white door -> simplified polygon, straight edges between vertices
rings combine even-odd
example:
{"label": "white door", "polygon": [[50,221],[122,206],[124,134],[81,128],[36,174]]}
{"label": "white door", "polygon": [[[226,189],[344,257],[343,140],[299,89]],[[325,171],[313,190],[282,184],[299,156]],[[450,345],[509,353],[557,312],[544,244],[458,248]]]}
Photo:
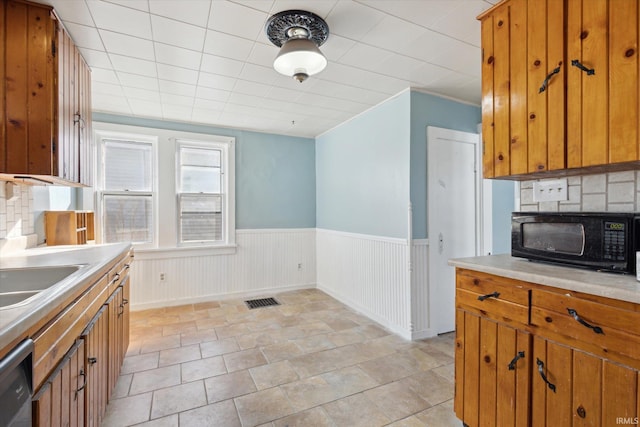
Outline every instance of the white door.
{"label": "white door", "polygon": [[455,268],[448,265],[448,259],[475,256],[480,243],[477,231],[481,222],[480,214],[477,204],[480,189],[478,174],[476,170],[479,156],[479,134],[461,132],[438,128],[428,127],[427,134],[428,197],[427,201],[429,252],[429,289],[430,329],[437,334],[453,331],[455,327]]}

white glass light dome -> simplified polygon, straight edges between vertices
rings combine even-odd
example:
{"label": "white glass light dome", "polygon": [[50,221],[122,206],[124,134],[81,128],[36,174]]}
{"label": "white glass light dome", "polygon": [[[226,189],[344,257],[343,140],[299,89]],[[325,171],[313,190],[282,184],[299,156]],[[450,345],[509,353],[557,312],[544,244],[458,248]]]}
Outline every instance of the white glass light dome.
{"label": "white glass light dome", "polygon": [[280,51],[273,64],[275,70],[281,74],[288,76],[292,76],[300,82],[304,81],[307,77],[321,72],[327,66],[327,60],[315,44],[311,40],[304,38],[294,38],[286,41]]}

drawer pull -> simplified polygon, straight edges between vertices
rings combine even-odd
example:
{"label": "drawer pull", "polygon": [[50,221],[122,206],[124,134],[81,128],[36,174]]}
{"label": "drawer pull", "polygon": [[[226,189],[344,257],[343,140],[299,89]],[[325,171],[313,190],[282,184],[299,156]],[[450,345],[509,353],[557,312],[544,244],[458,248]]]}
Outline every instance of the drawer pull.
{"label": "drawer pull", "polygon": [[489,298],[498,298],[500,294],[498,291],[489,294],[478,296],[478,298],[476,298],[480,301],[483,301]]}
{"label": "drawer pull", "polygon": [[595,70],[594,69],[590,69],[584,66],[579,60],[576,59],[571,61],[571,65],[576,67],[585,72],[586,72],[587,75],[593,75],[595,74]]}
{"label": "drawer pull", "polygon": [[124,306],[125,305],[129,303],[128,299],[123,299],[122,305]]}
{"label": "drawer pull", "polygon": [[88,363],[91,365],[95,364],[96,362],[97,364],[97,358],[93,357],[89,357],[88,359]]}
{"label": "drawer pull", "polygon": [[517,361],[520,359],[525,357],[525,352],[520,350],[508,365],[508,369],[511,370],[515,370]]}
{"label": "drawer pull", "polygon": [[112,283],[116,283],[120,278],[120,274],[119,273],[115,273],[114,277],[112,281]]}
{"label": "drawer pull", "polygon": [[543,380],[554,393],[556,392],[556,386],[549,381],[546,376],[544,372],[544,362],[537,358],[537,364],[539,373]]}
{"label": "drawer pull", "polygon": [[598,326],[594,326],[588,323],[579,316],[576,310],[569,308],[567,308],[568,313],[578,322],[584,326],[591,329],[597,334],[604,334],[602,328]]}
{"label": "drawer pull", "polygon": [[549,74],[543,82],[539,90],[539,94],[540,93],[544,92],[547,88],[550,80],[554,75],[559,73],[561,70],[561,64],[560,64]]}
{"label": "drawer pull", "polygon": [[83,372],[85,371],[81,369],[78,375],[83,377],[83,383],[75,392],[74,400],[77,400],[78,393],[84,389],[86,387],[87,383],[86,378],[86,374]]}

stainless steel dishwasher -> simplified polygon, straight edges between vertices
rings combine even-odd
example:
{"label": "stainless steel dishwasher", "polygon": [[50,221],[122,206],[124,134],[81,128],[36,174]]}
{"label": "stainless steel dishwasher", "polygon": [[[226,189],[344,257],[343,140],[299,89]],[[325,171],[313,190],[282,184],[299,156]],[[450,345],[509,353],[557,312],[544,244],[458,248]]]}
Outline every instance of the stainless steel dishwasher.
{"label": "stainless steel dishwasher", "polygon": [[32,424],[32,364],[33,342],[30,338],[22,342],[0,361],[0,426],[5,427],[30,427]]}

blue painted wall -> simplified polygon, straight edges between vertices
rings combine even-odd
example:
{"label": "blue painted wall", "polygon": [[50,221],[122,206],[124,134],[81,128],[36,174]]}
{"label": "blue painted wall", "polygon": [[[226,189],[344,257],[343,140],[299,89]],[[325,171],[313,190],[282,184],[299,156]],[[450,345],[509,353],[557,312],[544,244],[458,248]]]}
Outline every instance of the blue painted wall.
{"label": "blue painted wall", "polygon": [[314,139],[269,134],[185,123],[171,122],[98,113],[93,113],[93,120],[102,122],[216,135],[231,136],[236,138],[236,229],[265,228],[312,228],[316,226],[316,193],[315,148]]}
{"label": "blue painted wall", "polygon": [[515,197],[514,188],[515,190],[515,183],[511,181],[499,180],[492,180],[492,210],[493,214],[492,225],[492,229],[493,247],[492,254],[502,254],[511,252],[511,213],[514,209]]}
{"label": "blue painted wall", "polygon": [[407,238],[407,210],[409,198],[410,176],[409,163],[410,93],[406,91],[316,138],[316,167],[317,227],[327,229],[380,236]]}
{"label": "blue painted wall", "polygon": [[476,106],[469,105],[427,94],[418,92],[411,92],[411,152],[410,156],[411,178],[411,186],[410,191],[413,214],[413,239],[427,238],[427,144],[427,126],[431,126],[473,133],[477,133],[477,126],[481,121],[481,109]]}
{"label": "blue painted wall", "polygon": [[[233,136],[236,140],[236,228],[295,228],[316,227],[341,231],[399,238],[407,238],[407,204],[411,200],[413,211],[413,239],[427,238],[427,160],[426,127],[433,126],[475,133],[481,118],[481,108],[419,92],[406,91],[320,136],[316,140],[177,122],[169,122],[97,113],[93,116],[96,121],[209,134]],[[510,213],[513,209],[513,182],[495,181],[493,187],[493,253],[501,253],[510,251]]]}

